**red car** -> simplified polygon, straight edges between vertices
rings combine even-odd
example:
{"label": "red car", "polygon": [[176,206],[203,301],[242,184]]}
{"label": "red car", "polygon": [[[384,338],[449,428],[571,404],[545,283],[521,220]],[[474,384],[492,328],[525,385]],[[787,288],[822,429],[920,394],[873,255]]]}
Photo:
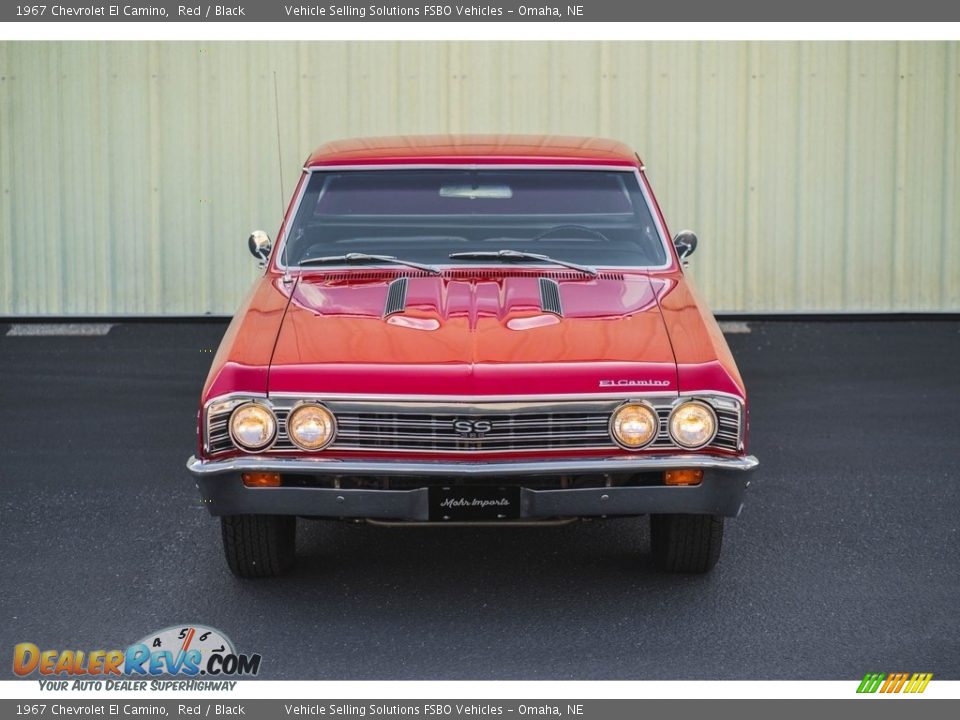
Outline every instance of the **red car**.
{"label": "red car", "polygon": [[588,137],[438,136],[357,139],[329,143],[310,154],[274,245],[258,230],[248,244],[265,269],[223,337],[201,396],[197,455],[187,462],[210,513],[221,518],[226,558],[233,573],[244,577],[276,575],[293,565],[296,516],[398,525],[557,524],[588,518],[650,515],[652,554],[658,567],[669,571],[707,572],[719,558],[724,517],[738,516],[747,484],[743,473],[758,464],[747,452],[748,412],[744,385],[720,329],[683,273],[683,261],[697,246],[690,231],[671,238],[636,153],[621,143]]}

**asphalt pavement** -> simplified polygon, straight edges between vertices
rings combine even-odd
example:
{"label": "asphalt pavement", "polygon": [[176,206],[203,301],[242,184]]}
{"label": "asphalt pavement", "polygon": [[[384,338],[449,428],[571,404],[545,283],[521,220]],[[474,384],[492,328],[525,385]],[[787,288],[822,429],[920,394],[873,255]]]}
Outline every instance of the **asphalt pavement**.
{"label": "asphalt pavement", "polygon": [[0,326],[0,657],[27,640],[49,649],[121,648],[160,628],[198,622],[225,631],[241,652],[262,654],[261,677],[274,679],[854,679],[870,672],[932,672],[937,679],[960,679],[960,368],[960,321],[749,322],[749,332],[728,335],[752,400],[751,450],[760,460],[741,518],[727,522],[723,556],[713,573],[700,577],[662,575],[652,568],[646,519],[624,519],[546,528],[390,528],[301,521],[296,569],[284,578],[246,582],[231,576],[222,557],[219,523],[202,508],[184,462],[195,446],[197,396],[226,323],[122,323],[103,335],[76,337],[11,336]]}

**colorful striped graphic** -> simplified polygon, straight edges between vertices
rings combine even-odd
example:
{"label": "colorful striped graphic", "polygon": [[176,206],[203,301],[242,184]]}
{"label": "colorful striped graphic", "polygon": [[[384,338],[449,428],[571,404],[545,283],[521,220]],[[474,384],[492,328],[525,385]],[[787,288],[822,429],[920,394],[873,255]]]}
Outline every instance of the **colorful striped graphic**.
{"label": "colorful striped graphic", "polygon": [[889,674],[879,673],[867,673],[857,689],[856,693],[910,693],[914,694],[923,693],[932,678],[932,673],[893,673]]}

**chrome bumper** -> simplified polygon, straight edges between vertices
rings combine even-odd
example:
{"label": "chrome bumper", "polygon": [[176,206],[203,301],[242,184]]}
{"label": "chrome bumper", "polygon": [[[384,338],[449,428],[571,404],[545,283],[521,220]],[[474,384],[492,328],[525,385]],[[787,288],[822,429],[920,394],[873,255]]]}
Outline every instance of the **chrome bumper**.
{"label": "chrome bumper", "polygon": [[467,463],[432,462],[348,461],[309,459],[245,457],[219,461],[202,461],[192,457],[186,466],[195,476],[204,503],[212,515],[255,514],[283,514],[338,518],[364,518],[421,522],[429,520],[429,491],[427,487],[405,490],[353,489],[305,487],[247,488],[238,475],[245,471],[265,471],[291,474],[378,475],[491,479],[509,477],[573,474],[628,474],[677,468],[702,468],[710,470],[698,486],[622,486],[540,490],[521,488],[520,518],[541,518],[638,515],[653,513],[713,514],[734,517],[740,512],[748,483],[739,471],[754,469],[758,463],[755,457],[729,458],[686,455],[670,455],[625,459],[588,459],[553,461]]}
{"label": "chrome bumper", "polygon": [[238,457],[222,460],[204,461],[192,456],[187,463],[188,471],[199,477],[249,471],[277,472],[282,474],[453,477],[485,478],[577,474],[626,474],[673,469],[696,468],[741,471],[753,470],[759,463],[754,456],[732,457],[676,454],[657,456],[645,456],[627,459],[615,458],[589,458],[570,460],[465,462],[429,461],[361,461],[312,458]]}

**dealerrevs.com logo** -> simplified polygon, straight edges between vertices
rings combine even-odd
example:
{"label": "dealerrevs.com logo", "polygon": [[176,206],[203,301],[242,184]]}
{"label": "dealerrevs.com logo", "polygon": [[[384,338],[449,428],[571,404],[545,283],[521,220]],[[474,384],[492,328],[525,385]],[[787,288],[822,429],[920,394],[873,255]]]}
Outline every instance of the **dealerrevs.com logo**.
{"label": "dealerrevs.com logo", "polygon": [[[41,689],[60,690],[73,689],[141,690],[150,689],[201,690],[232,689],[236,683],[225,678],[257,676],[260,668],[261,654],[238,654],[228,636],[214,628],[187,624],[169,627],[149,635],[123,649],[42,649],[36,644],[28,642],[18,643],[14,648],[13,671],[17,677],[29,677],[35,673],[41,677]],[[182,680],[158,680],[162,677]]]}

